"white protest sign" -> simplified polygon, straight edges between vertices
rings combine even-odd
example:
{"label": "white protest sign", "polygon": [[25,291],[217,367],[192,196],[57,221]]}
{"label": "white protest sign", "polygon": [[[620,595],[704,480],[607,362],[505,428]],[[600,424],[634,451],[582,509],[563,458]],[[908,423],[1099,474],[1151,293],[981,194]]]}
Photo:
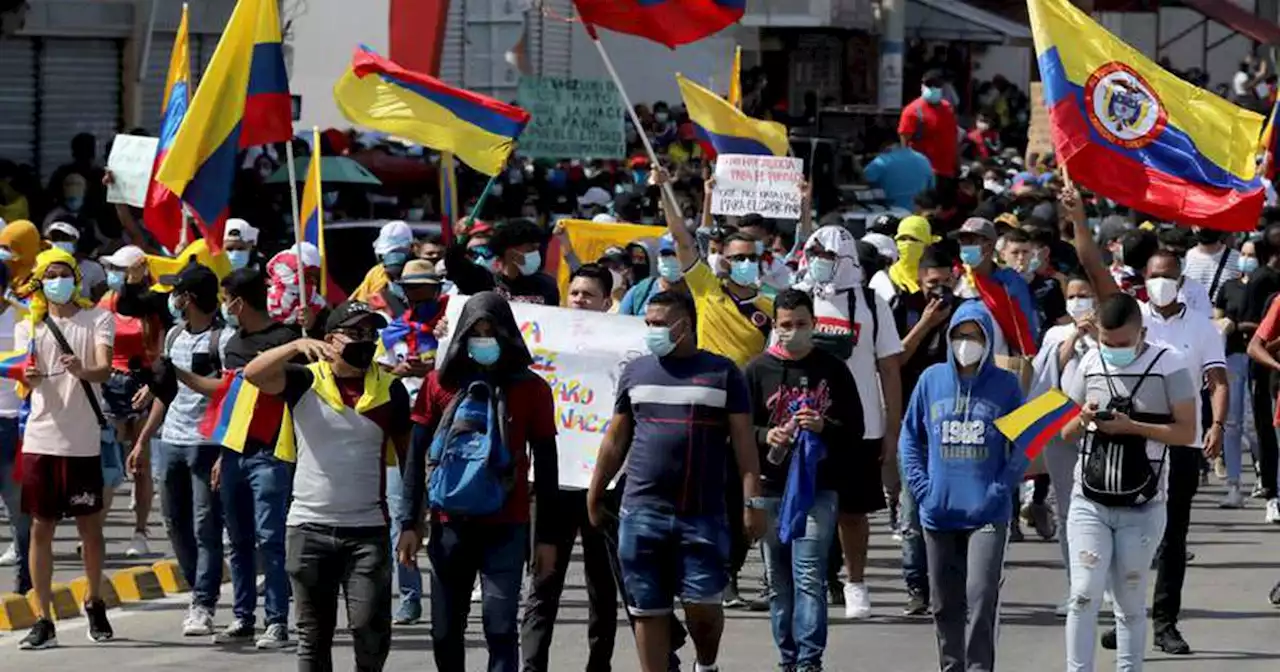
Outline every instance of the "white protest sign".
{"label": "white protest sign", "polygon": [[[584,488],[589,485],[600,444],[612,418],[617,383],[626,362],[649,353],[645,344],[645,326],[643,318],[521,303],[511,303],[514,316],[534,360],[531,368],[550,385],[556,406],[555,417],[557,435],[559,482],[561,487]],[[455,325],[468,296],[451,297],[446,314],[450,325]],[[442,339],[439,352],[448,353],[448,343]],[[443,353],[436,361],[443,362]]]}
{"label": "white protest sign", "polygon": [[722,154],[716,158],[715,179],[711,212],[716,215],[741,216],[755,213],[770,218],[799,220],[801,212],[802,200],[800,184],[805,177],[801,158],[786,157]]}
{"label": "white protest sign", "polygon": [[107,199],[108,203],[121,203],[140,208],[144,207],[158,147],[159,138],[118,134],[114,138],[107,166],[112,174],[112,184],[108,186]]}

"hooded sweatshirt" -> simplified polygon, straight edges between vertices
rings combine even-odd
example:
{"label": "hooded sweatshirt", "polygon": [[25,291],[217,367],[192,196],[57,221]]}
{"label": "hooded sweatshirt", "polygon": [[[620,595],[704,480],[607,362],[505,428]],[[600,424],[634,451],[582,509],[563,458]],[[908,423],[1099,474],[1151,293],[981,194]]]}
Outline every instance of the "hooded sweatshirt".
{"label": "hooded sweatshirt", "polygon": [[1011,489],[1022,477],[1028,464],[1024,453],[1018,450],[994,427],[994,421],[1020,407],[1024,402],[1017,377],[995,366],[991,352],[993,326],[989,315],[979,302],[963,302],[956,308],[947,334],[964,322],[978,322],[986,338],[987,349],[974,375],[961,376],[949,347],[947,362],[933,365],[921,375],[905,414],[899,444],[899,458],[904,478],[918,504],[922,527],[935,531],[973,530],[989,524],[1006,524],[1012,517]]}

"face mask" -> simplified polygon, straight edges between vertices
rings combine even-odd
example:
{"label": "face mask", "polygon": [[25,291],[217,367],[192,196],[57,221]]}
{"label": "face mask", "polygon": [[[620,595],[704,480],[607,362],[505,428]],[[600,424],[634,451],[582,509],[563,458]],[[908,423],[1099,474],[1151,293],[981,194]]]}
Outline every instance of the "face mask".
{"label": "face mask", "polygon": [[519,267],[520,274],[524,276],[530,276],[538,272],[541,265],[541,258],[540,251],[534,251],[523,254],[523,261]]}
{"label": "face mask", "polygon": [[1081,319],[1093,311],[1094,307],[1094,299],[1090,297],[1079,297],[1077,298],[1069,298],[1066,302],[1066,308],[1069,315],[1074,319]]}
{"label": "face mask", "polygon": [[670,115],[666,112],[657,112],[654,116],[656,121],[660,123],[664,123],[668,121]]}
{"label": "face mask", "polygon": [[811,281],[815,283],[822,284],[831,282],[834,278],[836,262],[833,260],[817,257],[810,261],[808,269],[808,276]]}
{"label": "face mask", "polygon": [[42,281],[42,289],[47,300],[56,304],[67,304],[71,299],[75,289],[75,282],[73,278],[62,277]]}
{"label": "face mask", "polygon": [[52,243],[52,247],[63,251],[69,254],[74,254],[76,245],[74,242],[62,242]]}
{"label": "face mask", "polygon": [[84,200],[82,196],[65,197],[65,206],[67,210],[74,213],[80,211],[83,206]]}
{"label": "face mask", "polygon": [[11,250],[7,248],[0,248],[0,262],[5,262],[10,261],[16,257]]}
{"label": "face mask", "polygon": [[966,339],[954,339],[952,342],[952,348],[955,359],[958,364],[965,367],[974,365],[982,359],[985,353],[985,346],[974,341]]}
{"label": "face mask", "polygon": [[898,241],[896,242],[900,260],[909,268],[918,267],[925,246],[921,243],[910,241]]}
{"label": "face mask", "polygon": [[341,357],[346,363],[354,368],[362,370],[368,369],[372,363],[376,349],[376,341],[351,341],[344,346],[341,353]]}
{"label": "face mask", "polygon": [[1254,257],[1245,257],[1239,257],[1237,265],[1239,270],[1244,274],[1252,274],[1258,267],[1258,260]]}
{"label": "face mask", "polygon": [[113,291],[119,292],[124,288],[125,282],[125,272],[113,270],[107,272],[107,284],[109,289]]}
{"label": "face mask", "polygon": [[1128,367],[1137,357],[1137,346],[1121,347],[1114,347],[1101,344],[1099,349],[1102,360],[1111,367],[1120,368]]}
{"label": "face mask", "polygon": [[722,265],[724,260],[722,255],[718,253],[710,253],[707,257],[707,262],[714,273],[718,276],[722,276],[724,273]]}
{"label": "face mask", "polygon": [[382,256],[382,263],[384,267],[391,268],[401,268],[408,262],[408,254],[402,251],[392,251]]}
{"label": "face mask", "polygon": [[922,86],[922,96],[927,103],[933,104],[937,104],[942,101],[943,92],[940,87],[934,87]]}
{"label": "face mask", "polygon": [[779,343],[791,354],[803,353],[808,351],[812,345],[812,329],[797,329],[793,330],[777,330]]}
{"label": "face mask", "polygon": [[492,256],[478,255],[474,257],[473,262],[478,266],[487,270],[491,269],[492,261]]}
{"label": "face mask", "polygon": [[1004,192],[1005,188],[1003,184],[996,180],[984,180],[983,187],[986,190],[998,195]]}
{"label": "face mask", "polygon": [[981,245],[963,245],[960,250],[960,257],[963,264],[969,266],[976,266],[982,263],[984,256]]}
{"label": "face mask", "polygon": [[250,258],[250,250],[228,250],[226,253],[230,264],[233,270],[241,269],[247,266]]}
{"label": "face mask", "polygon": [[167,302],[168,309],[171,316],[176,320],[181,320],[183,317],[183,310],[178,304],[177,296],[170,292]]}
{"label": "face mask", "polygon": [[672,339],[670,327],[649,327],[645,338],[647,346],[653,355],[661,358],[668,355],[676,348],[676,342]]}
{"label": "face mask", "polygon": [[1028,267],[1028,271],[1033,274],[1037,272],[1041,268],[1042,264],[1041,260],[1039,256],[1033,256],[1029,258]]}
{"label": "face mask", "polygon": [[491,366],[498,361],[501,353],[500,347],[496,338],[490,337],[470,337],[467,343],[467,349],[469,357],[478,364],[485,366]]}
{"label": "face mask", "polygon": [[1151,278],[1146,281],[1146,287],[1150,301],[1154,305],[1162,308],[1171,304],[1177,299],[1178,291],[1177,280],[1166,278]]}
{"label": "face mask", "polygon": [[745,260],[732,262],[730,272],[730,280],[736,284],[743,286],[753,286],[759,281],[759,263],[755,261]]}
{"label": "face mask", "polygon": [[661,277],[668,282],[678,282],[683,276],[681,265],[678,258],[673,256],[662,256],[658,262],[658,271]]}
{"label": "face mask", "polygon": [[220,310],[225,323],[230,327],[235,328],[239,328],[240,324],[238,316],[228,310],[227,305],[223,304]]}

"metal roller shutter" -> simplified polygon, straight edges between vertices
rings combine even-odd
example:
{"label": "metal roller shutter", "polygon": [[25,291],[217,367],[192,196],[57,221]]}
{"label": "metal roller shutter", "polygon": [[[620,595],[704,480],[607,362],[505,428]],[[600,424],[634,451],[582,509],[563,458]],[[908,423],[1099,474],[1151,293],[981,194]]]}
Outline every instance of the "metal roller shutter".
{"label": "metal roller shutter", "polygon": [[34,164],[36,159],[37,70],[34,39],[17,37],[0,40],[0,94],[0,159],[6,159],[19,164]]}
{"label": "metal roller shutter", "polygon": [[78,133],[86,132],[95,135],[100,155],[106,142],[119,131],[122,117],[121,102],[121,75],[122,69],[121,42],[112,40],[45,38],[40,63],[42,102],[40,124],[39,170],[46,180],[58,166],[70,160],[70,140]]}
{"label": "metal roller shutter", "polygon": [[175,34],[158,32],[153,35],[142,94],[143,102],[142,117],[138,123],[154,136],[160,132],[164,102],[162,101]]}
{"label": "metal roller shutter", "polygon": [[572,48],[573,24],[567,19],[575,14],[572,0],[544,0],[546,10],[540,16],[534,15],[540,25],[539,31],[541,38],[538,51],[534,52],[538,64],[537,73],[544,76],[565,77],[572,77]]}
{"label": "metal roller shutter", "polygon": [[464,18],[466,10],[467,0],[453,0],[449,5],[439,74],[439,78],[445,82],[457,86],[465,86],[463,79],[463,63],[466,56],[466,42],[464,38]]}

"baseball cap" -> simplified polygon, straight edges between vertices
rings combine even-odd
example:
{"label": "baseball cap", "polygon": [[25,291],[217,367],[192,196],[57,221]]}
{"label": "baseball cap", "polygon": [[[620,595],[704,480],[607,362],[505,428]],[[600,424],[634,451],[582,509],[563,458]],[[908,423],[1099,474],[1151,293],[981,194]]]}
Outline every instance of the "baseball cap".
{"label": "baseball cap", "polygon": [[419,259],[413,259],[406,263],[399,280],[399,284],[442,284],[442,281],[433,264],[425,260]]}
{"label": "baseball cap", "polygon": [[603,206],[609,204],[612,200],[608,192],[604,189],[600,187],[591,187],[586,192],[579,200],[579,205],[588,205]]}
{"label": "baseball cap", "polygon": [[899,259],[899,254],[896,243],[893,239],[886,235],[879,233],[872,232],[863,236],[862,241],[874,246],[879,255],[895,262]]}
{"label": "baseball cap", "polygon": [[68,223],[59,221],[55,221],[46,226],[44,230],[44,236],[47,240],[52,233],[58,233],[69,236],[74,240],[79,240],[80,236],[79,229]]}
{"label": "baseball cap", "polygon": [[986,238],[990,240],[997,240],[997,234],[994,224],[989,220],[978,217],[970,217],[961,226],[958,230],[951,233],[949,237],[954,239],[967,235],[975,235]]}
{"label": "baseball cap", "polygon": [[600,262],[608,261],[620,263],[626,263],[629,258],[626,252],[620,247],[616,246],[612,246],[603,251],[600,257]]}
{"label": "baseball cap", "polygon": [[239,240],[249,244],[256,244],[259,237],[259,230],[248,223],[245,219],[232,218],[227,220],[223,236],[223,243],[233,240]]}
{"label": "baseball cap", "polygon": [[660,255],[676,254],[676,247],[674,239],[670,233],[665,233],[659,240],[659,245],[658,250]]}
{"label": "baseball cap", "polygon": [[99,259],[101,263],[117,268],[125,269],[130,268],[144,259],[146,254],[138,247],[133,245],[128,245],[120,248],[110,255]]}
{"label": "baseball cap", "polygon": [[371,321],[376,329],[386,328],[387,322],[385,317],[375,311],[366,303],[359,301],[348,301],[333,309],[326,321],[325,326],[326,333],[330,333],[342,328],[356,325],[366,320]]}
{"label": "baseball cap", "polygon": [[159,284],[171,286],[173,293],[186,293],[205,297],[217,295],[219,286],[218,277],[212,269],[196,263],[190,263],[175,275],[160,276]]}
{"label": "baseball cap", "polygon": [[599,223],[617,223],[618,221],[614,215],[607,213],[601,213],[592,217],[592,222]]}

